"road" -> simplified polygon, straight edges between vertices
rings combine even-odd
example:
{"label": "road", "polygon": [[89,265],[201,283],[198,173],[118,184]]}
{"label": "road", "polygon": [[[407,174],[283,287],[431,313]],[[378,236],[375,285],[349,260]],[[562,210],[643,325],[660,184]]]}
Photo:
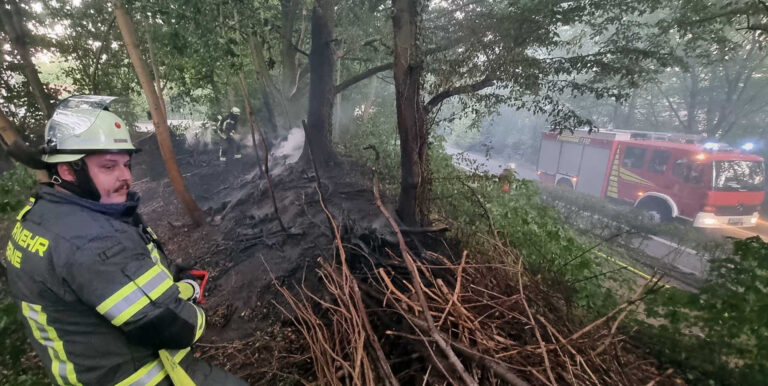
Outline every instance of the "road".
{"label": "road", "polygon": [[[667,273],[681,283],[680,287],[691,288],[696,286],[706,275],[708,267],[707,258],[701,253],[656,236],[640,237],[629,240],[631,246],[643,251],[649,256],[635,263],[644,266],[646,271],[660,270]],[[446,145],[446,152],[454,156],[454,161],[456,165],[468,170],[474,169],[498,175],[510,162],[497,158],[488,158],[484,155],[470,152],[463,152],[456,148]],[[707,229],[705,232],[715,238],[731,237],[736,238],[745,238],[757,235],[768,241],[768,222],[760,218],[758,226],[751,228],[738,228],[732,227],[717,229]],[[521,178],[539,180],[534,166],[523,162],[517,161],[515,165],[515,170]]]}

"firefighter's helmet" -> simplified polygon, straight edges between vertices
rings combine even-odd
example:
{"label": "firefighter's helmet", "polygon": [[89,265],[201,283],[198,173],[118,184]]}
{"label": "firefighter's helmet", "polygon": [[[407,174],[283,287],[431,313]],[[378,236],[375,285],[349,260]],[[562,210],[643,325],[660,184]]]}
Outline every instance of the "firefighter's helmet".
{"label": "firefighter's helmet", "polygon": [[80,159],[88,154],[111,152],[126,152],[133,153],[139,151],[132,143],[128,127],[122,119],[107,109],[108,104],[116,97],[85,95],[78,95],[66,99],[60,103],[45,129],[45,145],[43,149],[42,161],[49,163],[59,163],[70,162]]}
{"label": "firefighter's helmet", "polygon": [[239,115],[240,113],[240,109],[236,107],[233,107],[231,110],[232,113],[235,114]]}

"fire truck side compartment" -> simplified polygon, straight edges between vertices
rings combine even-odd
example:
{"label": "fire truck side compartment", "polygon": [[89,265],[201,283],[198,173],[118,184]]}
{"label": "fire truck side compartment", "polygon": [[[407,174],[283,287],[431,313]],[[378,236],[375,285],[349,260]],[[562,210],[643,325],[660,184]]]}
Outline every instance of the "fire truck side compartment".
{"label": "fire truck side compartment", "polygon": [[606,172],[609,164],[610,152],[610,148],[602,148],[590,146],[585,149],[581,162],[581,167],[578,176],[577,190],[581,192],[600,197],[602,193]]}

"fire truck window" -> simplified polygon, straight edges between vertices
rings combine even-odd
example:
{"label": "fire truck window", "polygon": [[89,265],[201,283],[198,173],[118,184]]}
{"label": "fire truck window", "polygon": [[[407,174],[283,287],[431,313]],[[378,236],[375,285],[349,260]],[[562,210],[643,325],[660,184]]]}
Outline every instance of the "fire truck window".
{"label": "fire truck window", "polygon": [[703,170],[701,164],[693,163],[686,159],[682,159],[675,161],[672,171],[672,175],[686,183],[691,184],[697,185],[701,183]]}
{"label": "fire truck window", "polygon": [[646,148],[631,147],[627,147],[623,160],[622,165],[624,167],[634,169],[641,169],[643,168],[646,152]]}
{"label": "fire truck window", "polygon": [[650,159],[647,169],[650,172],[658,174],[663,174],[666,172],[670,157],[670,152],[666,150],[654,150]]}

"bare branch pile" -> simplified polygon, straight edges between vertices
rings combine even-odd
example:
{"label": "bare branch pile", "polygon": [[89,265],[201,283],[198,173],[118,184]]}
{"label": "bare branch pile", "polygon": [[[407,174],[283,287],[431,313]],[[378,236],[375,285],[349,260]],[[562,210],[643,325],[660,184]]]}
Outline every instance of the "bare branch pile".
{"label": "bare branch pile", "polygon": [[397,233],[399,245],[362,250],[356,243],[343,244],[337,223],[323,205],[335,238],[336,254],[332,262],[322,261],[318,273],[329,293],[326,297],[300,290],[297,296],[275,283],[289,302],[291,310],[285,310],[309,343],[317,382],[321,384],[387,385],[408,384],[509,384],[516,385],[539,384],[640,384],[673,383],[671,371],[661,372],[653,361],[647,360],[617,331],[619,324],[639,301],[661,287],[658,278],[652,279],[630,299],[610,313],[580,328],[569,323],[558,296],[548,292],[526,273],[521,256],[500,241],[492,241],[492,252],[506,264],[471,264],[466,251],[458,262],[452,262],[438,254],[424,250],[415,242],[413,250],[381,200],[375,180],[374,193],[377,204]]}

